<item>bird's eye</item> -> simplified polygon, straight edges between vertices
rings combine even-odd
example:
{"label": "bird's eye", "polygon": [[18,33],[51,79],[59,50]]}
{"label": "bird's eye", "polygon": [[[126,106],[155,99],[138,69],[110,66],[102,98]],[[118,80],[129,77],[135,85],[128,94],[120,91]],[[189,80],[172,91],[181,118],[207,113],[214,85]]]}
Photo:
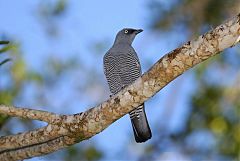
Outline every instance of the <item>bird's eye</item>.
{"label": "bird's eye", "polygon": [[127,34],[128,32],[128,30],[125,30],[124,33]]}

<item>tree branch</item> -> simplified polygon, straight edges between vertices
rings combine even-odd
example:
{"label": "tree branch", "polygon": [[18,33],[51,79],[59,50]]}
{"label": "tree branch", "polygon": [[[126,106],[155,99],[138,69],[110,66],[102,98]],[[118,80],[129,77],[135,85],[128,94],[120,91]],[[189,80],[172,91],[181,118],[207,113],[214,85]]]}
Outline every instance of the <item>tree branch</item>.
{"label": "tree branch", "polygon": [[[40,137],[40,132],[36,130],[29,132],[0,138],[0,143],[4,145],[3,150],[0,154],[0,158],[8,157],[9,160],[23,159],[45,154],[49,153],[76,143],[89,138],[97,134],[102,131],[115,121],[134,109],[154,95],[160,90],[177,77],[182,74],[187,70],[222,51],[223,50],[233,46],[240,41],[240,14],[234,18],[201,36],[197,39],[188,42],[182,46],[167,54],[154,64],[151,68],[132,84],[128,86],[112,97],[108,100],[99,105],[84,112],[73,115],[58,115],[54,121],[49,120],[42,116],[40,116],[40,113],[55,118],[55,114],[44,112],[35,112],[38,110],[33,110],[25,116],[20,116],[21,114],[25,114],[24,110],[12,108],[11,109],[21,111],[19,112],[10,112],[11,115],[27,118],[34,118],[30,113],[38,113],[36,118],[52,123],[47,126],[40,129],[43,130],[44,138],[38,140],[34,137]],[[3,107],[1,104],[0,109]],[[28,140],[27,143],[24,139]]]}
{"label": "tree branch", "polygon": [[15,117],[21,117],[27,119],[39,120],[42,121],[46,122],[51,123],[55,120],[59,119],[60,117],[59,115],[45,111],[29,109],[27,108],[19,108],[11,106],[3,105],[0,104],[0,113],[10,116]]}
{"label": "tree branch", "polygon": [[47,154],[52,151],[57,151],[58,149],[68,147],[69,145],[73,145],[75,142],[75,140],[76,139],[65,136],[63,136],[49,141],[44,143],[32,145],[32,146],[25,147],[17,149],[8,150],[1,152],[0,153],[0,160],[3,161],[21,160],[24,158],[31,158],[34,156],[39,156]]}
{"label": "tree branch", "polygon": [[66,134],[66,131],[62,130],[59,126],[50,124],[46,126],[42,128],[41,128],[31,131],[22,133],[15,135],[4,136],[0,137],[0,153],[3,151],[11,149],[16,149],[36,144],[43,143],[56,138],[62,136]]}

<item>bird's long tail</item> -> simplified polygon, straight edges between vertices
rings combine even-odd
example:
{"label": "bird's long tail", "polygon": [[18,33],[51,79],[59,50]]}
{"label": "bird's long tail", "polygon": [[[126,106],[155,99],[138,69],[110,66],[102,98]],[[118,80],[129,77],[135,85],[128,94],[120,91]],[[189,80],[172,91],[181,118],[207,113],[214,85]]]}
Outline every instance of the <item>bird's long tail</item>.
{"label": "bird's long tail", "polygon": [[152,137],[151,130],[149,126],[145,112],[144,104],[142,104],[142,105],[135,109],[129,113],[133,129],[136,142],[139,143],[144,142],[151,138]]}

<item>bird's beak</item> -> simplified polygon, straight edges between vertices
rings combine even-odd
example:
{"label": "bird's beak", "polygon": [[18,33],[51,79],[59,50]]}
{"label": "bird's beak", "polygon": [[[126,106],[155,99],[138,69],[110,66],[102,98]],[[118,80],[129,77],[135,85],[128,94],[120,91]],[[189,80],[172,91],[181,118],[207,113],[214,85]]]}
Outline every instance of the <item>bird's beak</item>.
{"label": "bird's beak", "polygon": [[141,29],[139,29],[134,32],[137,34],[138,34],[142,32],[144,30]]}

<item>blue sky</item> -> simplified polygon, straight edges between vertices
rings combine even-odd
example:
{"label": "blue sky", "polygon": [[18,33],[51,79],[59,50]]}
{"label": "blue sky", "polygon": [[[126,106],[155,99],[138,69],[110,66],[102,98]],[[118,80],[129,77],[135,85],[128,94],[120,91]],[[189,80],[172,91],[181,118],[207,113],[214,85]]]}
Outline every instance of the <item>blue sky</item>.
{"label": "blue sky", "polygon": [[[103,97],[95,102],[100,103],[108,98],[108,91],[102,69],[102,58],[105,53],[111,46],[117,32],[124,27],[141,28],[145,30],[135,40],[133,45],[138,53],[144,72],[163,55],[177,47],[186,40],[184,33],[175,33],[167,35],[151,32],[148,27],[151,20],[151,16],[149,8],[147,7],[148,1],[138,0],[129,1],[125,0],[119,1],[112,1],[108,0],[102,1],[81,1],[73,0],[69,1],[67,11],[63,17],[59,19],[54,19],[54,24],[58,26],[60,32],[57,38],[51,38],[46,34],[45,23],[37,13],[38,6],[41,4],[41,0],[27,0],[23,1],[11,0],[6,1],[0,1],[0,14],[5,16],[1,18],[0,27],[0,34],[6,34],[18,41],[21,42],[23,55],[27,62],[29,67],[40,72],[44,61],[49,55],[63,59],[74,56],[84,60],[84,66],[95,69],[105,84],[100,84],[106,91]],[[175,131],[182,128],[188,112],[188,100],[189,94],[194,91],[194,87],[190,86],[194,81],[191,70],[178,78],[152,98],[146,104],[146,109],[153,135],[153,139],[144,144],[135,144],[128,116],[123,117],[104,131],[82,144],[86,144],[93,141],[98,147],[107,151],[106,158],[111,160],[118,159],[134,159],[145,146],[153,141],[159,133],[159,128],[163,126],[171,131]],[[79,101],[75,99],[75,103],[66,110],[70,113],[74,113],[84,111],[91,104],[92,106],[92,100],[86,98]],[[92,44],[101,41],[107,42],[103,52],[101,55],[92,54],[91,48]],[[59,89],[63,90],[65,94],[58,97],[68,97],[67,94],[72,92],[67,87],[67,81],[64,81]],[[55,107],[55,108],[49,109],[55,112],[64,111]],[[76,75],[68,75],[71,81]],[[120,152],[126,152],[122,156],[118,156]],[[54,101],[58,102],[60,100],[56,96]],[[27,99],[22,105],[28,105]],[[41,157],[39,160],[48,160],[44,157]],[[178,34],[178,38],[174,40],[175,34]],[[60,91],[56,91],[51,95],[55,95]],[[167,114],[170,110],[170,119]],[[85,91],[81,91],[83,96]],[[86,78],[78,78],[80,80]],[[122,150],[127,147],[129,149]],[[34,158],[33,161],[39,158]]]}

